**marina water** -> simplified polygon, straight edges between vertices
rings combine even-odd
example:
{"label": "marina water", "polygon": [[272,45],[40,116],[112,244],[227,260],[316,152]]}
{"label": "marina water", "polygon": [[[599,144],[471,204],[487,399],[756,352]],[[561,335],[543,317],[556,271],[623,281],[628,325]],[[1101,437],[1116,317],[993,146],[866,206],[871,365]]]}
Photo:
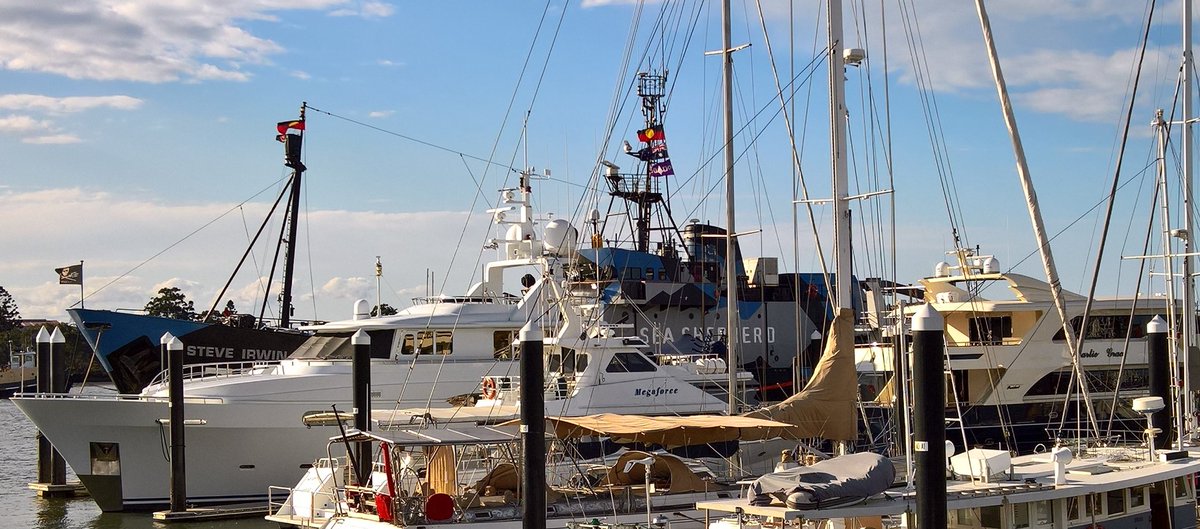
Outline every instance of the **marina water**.
{"label": "marina water", "polygon": [[[219,522],[162,524],[153,521],[150,513],[103,513],[89,496],[66,499],[41,499],[26,486],[36,478],[36,428],[7,400],[0,400],[0,487],[0,505],[4,505],[6,512],[0,526],[5,528],[70,529],[131,529],[154,528],[189,529],[214,529],[232,527],[243,529],[273,529],[278,526],[259,517]],[[85,389],[84,393],[111,394],[115,391],[110,388],[93,387]],[[68,481],[75,480],[74,473],[68,470]],[[204,470],[188,468],[189,473]],[[295,484],[279,484],[287,487]]]}

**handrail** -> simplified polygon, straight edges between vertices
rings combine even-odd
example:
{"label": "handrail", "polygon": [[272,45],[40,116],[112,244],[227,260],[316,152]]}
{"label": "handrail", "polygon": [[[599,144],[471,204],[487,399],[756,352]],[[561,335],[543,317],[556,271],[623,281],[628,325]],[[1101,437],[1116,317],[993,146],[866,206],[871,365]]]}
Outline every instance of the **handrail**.
{"label": "handrail", "polygon": [[[213,363],[188,364],[183,366],[183,381],[217,378],[224,378],[252,373],[256,370],[278,364],[278,362],[255,361],[251,362]],[[154,377],[148,386],[166,384],[169,380],[167,370],[162,370]]]}

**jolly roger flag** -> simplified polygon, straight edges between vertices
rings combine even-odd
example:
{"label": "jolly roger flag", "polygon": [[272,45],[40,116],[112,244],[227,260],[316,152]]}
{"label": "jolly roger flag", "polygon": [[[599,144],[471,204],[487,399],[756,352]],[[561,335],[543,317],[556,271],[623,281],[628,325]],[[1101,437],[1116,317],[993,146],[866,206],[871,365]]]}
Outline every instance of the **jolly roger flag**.
{"label": "jolly roger flag", "polygon": [[82,273],[83,263],[60,268],[56,268],[55,271],[59,277],[59,284],[74,285],[82,285],[83,278]]}

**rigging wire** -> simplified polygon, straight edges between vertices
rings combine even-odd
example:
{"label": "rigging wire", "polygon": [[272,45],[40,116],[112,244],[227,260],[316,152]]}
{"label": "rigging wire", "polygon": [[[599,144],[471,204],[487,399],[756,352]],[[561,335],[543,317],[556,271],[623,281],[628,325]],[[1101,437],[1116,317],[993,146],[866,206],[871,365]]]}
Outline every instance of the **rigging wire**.
{"label": "rigging wire", "polygon": [[144,260],[127,271],[119,275],[88,294],[72,306],[79,304],[136,271],[146,264],[169,251],[180,244],[246,204],[272,188],[289,177],[282,177],[240,202],[234,205],[219,215],[189,232],[181,238]]}

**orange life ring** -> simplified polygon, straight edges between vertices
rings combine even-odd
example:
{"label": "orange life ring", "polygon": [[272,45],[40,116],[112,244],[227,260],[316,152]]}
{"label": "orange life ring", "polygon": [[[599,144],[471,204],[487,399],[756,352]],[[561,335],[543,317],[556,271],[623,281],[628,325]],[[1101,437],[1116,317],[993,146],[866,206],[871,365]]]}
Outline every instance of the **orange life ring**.
{"label": "orange life ring", "polygon": [[495,400],[498,396],[498,390],[496,382],[492,377],[484,377],[482,384],[482,397],[489,400]]}

